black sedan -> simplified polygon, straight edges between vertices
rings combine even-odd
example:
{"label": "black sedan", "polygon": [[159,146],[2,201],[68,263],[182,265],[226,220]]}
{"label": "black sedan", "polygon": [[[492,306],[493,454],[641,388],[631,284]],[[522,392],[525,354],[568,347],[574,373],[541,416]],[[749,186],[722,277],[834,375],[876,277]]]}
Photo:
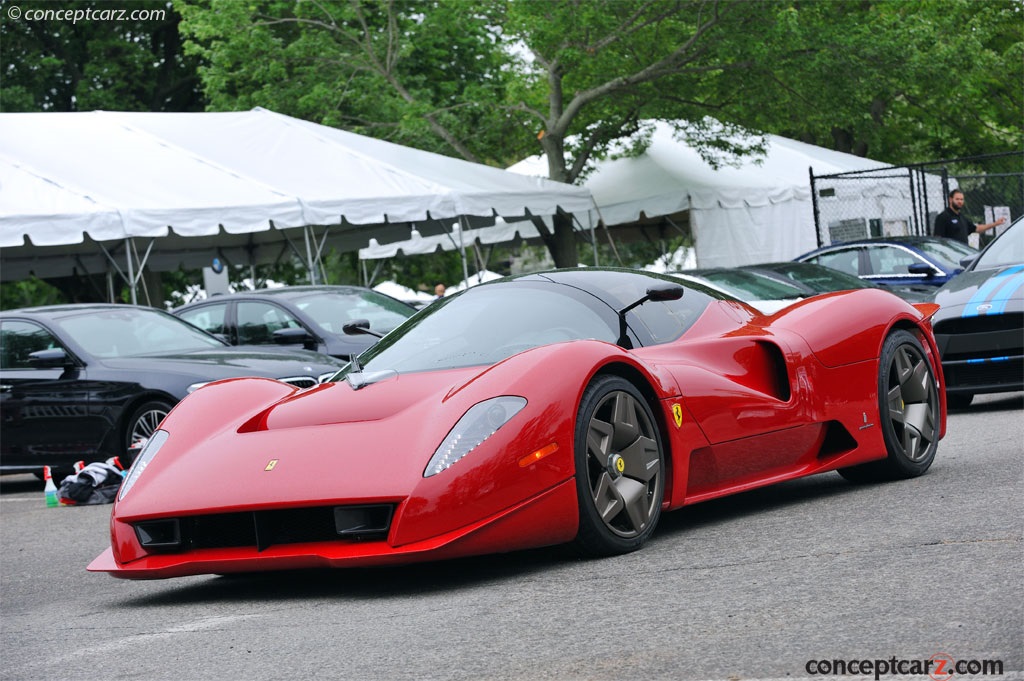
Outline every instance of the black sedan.
{"label": "black sedan", "polygon": [[10,310],[0,313],[0,473],[39,472],[44,464],[65,472],[77,460],[94,461],[116,456],[130,458],[130,452],[147,439],[175,403],[207,383],[221,379],[249,376],[273,378],[302,387],[314,386],[345,365],[343,361],[302,350],[276,349],[271,352],[250,352],[233,347],[167,313],[155,309],[122,305],[67,305]]}
{"label": "black sedan", "polygon": [[343,325],[364,318],[374,332],[385,334],[416,312],[415,308],[401,301],[371,289],[352,286],[296,286],[222,295],[174,309],[172,313],[208,332],[223,338],[233,345],[294,345],[346,360],[366,349],[377,340],[372,335],[345,335]]}
{"label": "black sedan", "polygon": [[945,377],[947,400],[953,408],[963,408],[969,405],[975,394],[1015,391],[1024,389],[1024,219],[1018,218],[967,265],[964,271],[937,291],[934,300],[941,307],[932,320]]}

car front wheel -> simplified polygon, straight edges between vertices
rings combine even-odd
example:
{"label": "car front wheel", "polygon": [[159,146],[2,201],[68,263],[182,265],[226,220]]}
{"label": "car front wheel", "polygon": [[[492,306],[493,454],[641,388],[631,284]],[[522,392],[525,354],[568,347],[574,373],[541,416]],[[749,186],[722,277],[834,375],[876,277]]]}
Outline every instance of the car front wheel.
{"label": "car front wheel", "polygon": [[[151,437],[173,406],[164,400],[150,400],[137,407],[126,422],[124,440],[126,458],[130,459],[147,440]],[[121,462],[126,466],[130,465],[130,460]]]}
{"label": "car front wheel", "polygon": [[604,556],[624,553],[639,549],[652,534],[660,516],[664,492],[665,465],[662,438],[650,407],[635,385],[623,378],[607,375],[596,378],[585,390],[578,413],[575,431],[575,459],[579,514],[579,529],[575,544],[585,555]]}

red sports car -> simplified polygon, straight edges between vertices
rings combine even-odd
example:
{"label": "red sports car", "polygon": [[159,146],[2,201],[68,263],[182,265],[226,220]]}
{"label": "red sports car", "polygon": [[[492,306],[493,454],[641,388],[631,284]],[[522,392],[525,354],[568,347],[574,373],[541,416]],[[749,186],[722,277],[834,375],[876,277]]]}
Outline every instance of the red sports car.
{"label": "red sports car", "polygon": [[[413,562],[574,542],[585,555],[610,555],[636,550],[652,535],[662,511],[832,469],[853,481],[914,477],[929,469],[946,426],[941,369],[929,319],[936,305],[908,303],[884,291],[868,289],[814,296],[770,316],[717,292],[673,278],[639,271],[587,268],[525,275],[478,286],[428,307],[388,334],[327,383],[303,390],[269,379],[231,379],[204,386],[176,406],[141,452],[121,488],[110,519],[112,546],[88,567],[123,578],[164,578],[184,575]],[[370,332],[358,321],[348,331]]]}

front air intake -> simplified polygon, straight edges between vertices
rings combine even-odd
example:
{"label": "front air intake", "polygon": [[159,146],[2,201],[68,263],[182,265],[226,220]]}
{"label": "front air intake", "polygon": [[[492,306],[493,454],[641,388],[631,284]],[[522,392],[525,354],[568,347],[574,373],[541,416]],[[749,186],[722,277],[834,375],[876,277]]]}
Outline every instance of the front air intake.
{"label": "front air intake", "polygon": [[340,541],[344,542],[382,540],[387,536],[394,510],[391,504],[309,507],[193,516],[139,522],[133,526],[142,547],[153,553],[178,553],[192,550],[249,547],[261,552],[272,545]]}

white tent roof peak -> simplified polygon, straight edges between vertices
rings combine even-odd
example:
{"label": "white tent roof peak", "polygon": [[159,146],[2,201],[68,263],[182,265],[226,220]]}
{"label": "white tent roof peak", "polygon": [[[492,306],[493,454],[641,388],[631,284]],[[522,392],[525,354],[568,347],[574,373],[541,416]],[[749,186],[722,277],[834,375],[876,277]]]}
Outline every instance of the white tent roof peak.
{"label": "white tent roof peak", "polygon": [[[638,156],[601,160],[583,185],[591,191],[605,226],[625,225],[663,216],[675,216],[689,210],[689,225],[695,238],[697,261],[700,266],[734,266],[762,261],[790,259],[817,246],[810,186],[811,168],[816,176],[888,167],[887,164],[774,135],[765,135],[765,153],[740,157],[716,168],[706,161],[696,149],[686,143],[669,122],[653,121],[649,147]],[[855,201],[864,203],[867,212],[880,214],[889,209],[877,200],[894,192],[893,182],[883,181],[859,183]],[[543,157],[534,157],[512,166],[509,170],[530,174],[547,172]]]}

